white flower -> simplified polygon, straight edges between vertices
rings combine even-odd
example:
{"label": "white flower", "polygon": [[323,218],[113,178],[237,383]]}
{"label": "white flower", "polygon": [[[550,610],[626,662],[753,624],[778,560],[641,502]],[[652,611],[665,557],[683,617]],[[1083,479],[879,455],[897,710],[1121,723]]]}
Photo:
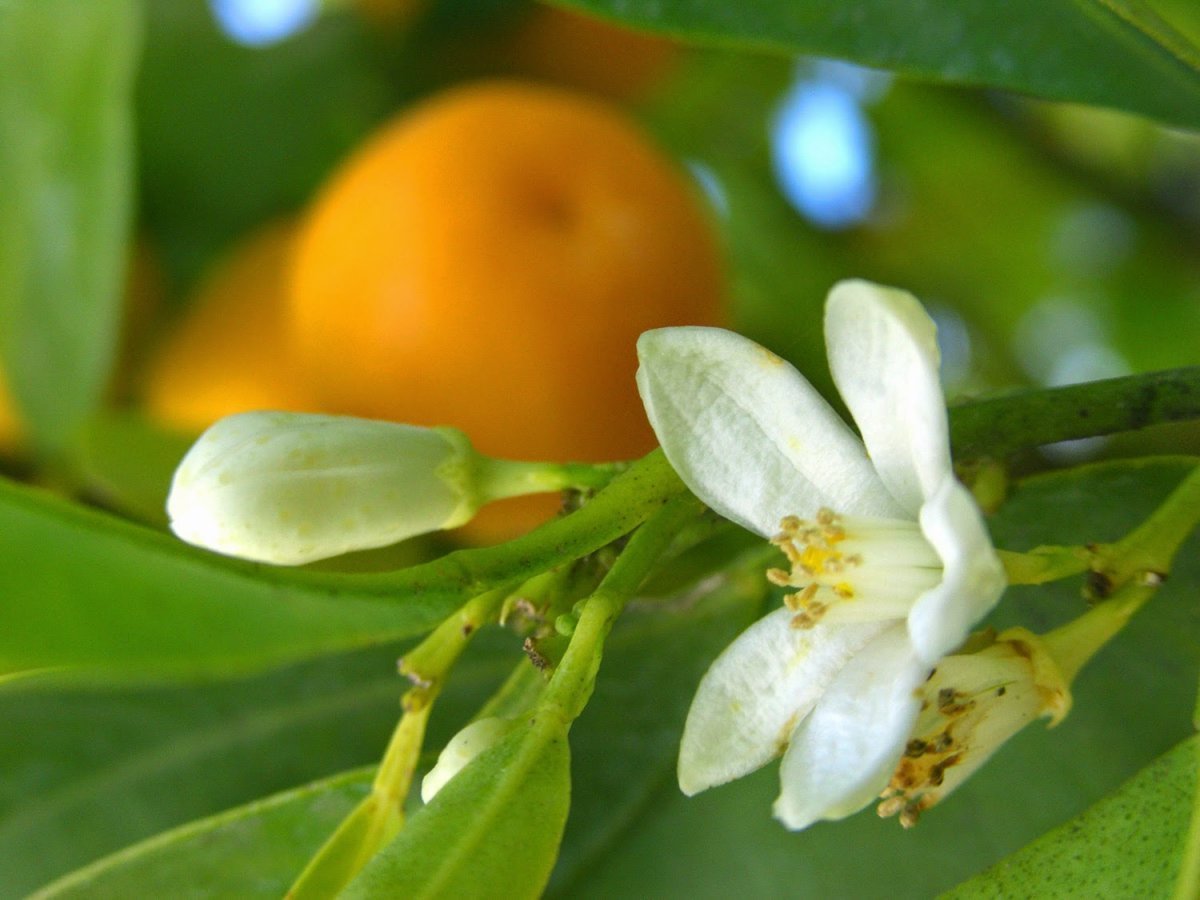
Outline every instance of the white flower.
{"label": "white flower", "polygon": [[990,758],[999,747],[1037,717],[1047,717],[1053,727],[1065,717],[1072,703],[1069,683],[1043,639],[1022,628],[1012,628],[998,635],[990,644],[972,652],[944,657],[921,689],[921,708],[916,725],[878,806],[879,816],[897,815],[905,828],[915,825],[921,813],[953,791]]}
{"label": "white flower", "polygon": [[798,588],[785,605],[749,628],[716,660],[700,684],[685,726],[678,771],[681,788],[689,795],[751,772],[783,752],[777,815],[790,829],[852,814],[881,794],[896,766],[918,715],[918,689],[939,659],[962,643],[972,625],[994,605],[1004,587],[1004,574],[973,498],[953,477],[933,323],[913,296],[858,280],[836,284],[827,301],[825,329],[833,377],[862,434],[861,441],[794,367],[745,338],[715,328],[671,328],[648,332],[639,340],[639,386],[651,422],[667,456],[688,487],[718,513],[778,543],[790,559],[791,573],[773,569],[771,580]]}
{"label": "white flower", "polygon": [[186,455],[175,474],[167,504],[172,530],[185,541],[226,554],[276,564],[298,564],[359,549],[384,546],[418,534],[464,524],[479,505],[473,486],[474,455],[464,435],[452,429],[435,429],[345,417],[276,412],[253,412],[223,418],[206,431]]}

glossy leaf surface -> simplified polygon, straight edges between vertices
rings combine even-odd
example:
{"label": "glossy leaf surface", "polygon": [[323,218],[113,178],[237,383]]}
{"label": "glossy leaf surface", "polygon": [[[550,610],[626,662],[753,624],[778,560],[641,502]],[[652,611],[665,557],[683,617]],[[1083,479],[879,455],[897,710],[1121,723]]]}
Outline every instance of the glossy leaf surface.
{"label": "glossy leaf surface", "polygon": [[1175,747],[1114,792],[1074,819],[1058,827],[1019,852],[943,896],[961,899],[1006,896],[1100,896],[1163,897],[1172,894],[1190,818],[1190,806],[1180,798],[1190,798],[1196,789],[1198,738],[1193,738]]}
{"label": "glossy leaf surface", "polygon": [[717,0],[681,0],[665,6],[657,0],[567,0],[571,6],[692,41],[797,54],[827,56],[944,83],[1003,88],[1050,99],[1116,107],[1187,127],[1200,127],[1200,56],[1193,45],[1140,0],[1075,0],[1053,3],[1024,0],[997,3],[986,0],[866,0],[852,4],[829,0],[749,0],[734,5]]}

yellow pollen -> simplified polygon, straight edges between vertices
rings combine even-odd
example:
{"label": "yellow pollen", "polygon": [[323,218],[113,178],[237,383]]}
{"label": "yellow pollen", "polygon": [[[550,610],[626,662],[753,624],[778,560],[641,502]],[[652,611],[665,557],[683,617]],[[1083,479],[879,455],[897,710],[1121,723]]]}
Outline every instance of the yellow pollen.
{"label": "yellow pollen", "polygon": [[773,568],[766,571],[766,579],[771,583],[778,586],[789,586],[791,583],[791,574],[779,568]]}
{"label": "yellow pollen", "polygon": [[[809,628],[818,623],[833,601],[853,599],[857,594],[852,582],[845,577],[846,571],[864,564],[861,553],[844,554],[837,546],[848,539],[842,518],[828,508],[821,508],[813,521],[790,515],[781,519],[779,532],[770,540],[783,551],[791,567],[790,572],[775,567],[766,572],[767,581],[778,586],[791,586],[801,589],[785,599],[786,607],[799,614],[791,621],[794,628]],[[825,592],[825,601],[817,602],[818,592]]]}

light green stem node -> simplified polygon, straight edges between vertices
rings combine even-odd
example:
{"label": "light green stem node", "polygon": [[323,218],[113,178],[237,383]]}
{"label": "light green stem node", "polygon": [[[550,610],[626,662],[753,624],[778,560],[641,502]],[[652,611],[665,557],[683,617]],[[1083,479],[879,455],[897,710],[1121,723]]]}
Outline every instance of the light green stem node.
{"label": "light green stem node", "polygon": [[1179,547],[1200,520],[1200,466],[1197,466],[1144,522],[1116,543],[1106,545],[1072,546],[1042,546],[1027,552],[997,550],[1010,585],[1037,585],[1091,571],[1097,586],[1096,590],[1103,598],[1133,579],[1153,588],[1164,580]]}

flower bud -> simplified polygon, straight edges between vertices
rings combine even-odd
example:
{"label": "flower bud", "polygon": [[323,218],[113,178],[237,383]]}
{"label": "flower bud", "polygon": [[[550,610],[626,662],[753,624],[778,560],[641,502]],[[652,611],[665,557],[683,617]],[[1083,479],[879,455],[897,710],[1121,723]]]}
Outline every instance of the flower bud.
{"label": "flower bud", "polygon": [[439,756],[436,764],[424,778],[421,787],[422,802],[428,804],[443,787],[475,758],[507,736],[518,723],[514,720],[490,717],[480,719],[466,726],[450,740]]}
{"label": "flower bud", "polygon": [[172,529],[182,540],[225,554],[275,564],[299,564],[356,550],[387,545],[422,533],[459,526],[472,517],[478,505],[473,483],[476,457],[464,435],[452,429],[433,429],[357,418],[275,412],[253,412],[226,417],[209,428],[188,452],[175,473],[167,504]]}

